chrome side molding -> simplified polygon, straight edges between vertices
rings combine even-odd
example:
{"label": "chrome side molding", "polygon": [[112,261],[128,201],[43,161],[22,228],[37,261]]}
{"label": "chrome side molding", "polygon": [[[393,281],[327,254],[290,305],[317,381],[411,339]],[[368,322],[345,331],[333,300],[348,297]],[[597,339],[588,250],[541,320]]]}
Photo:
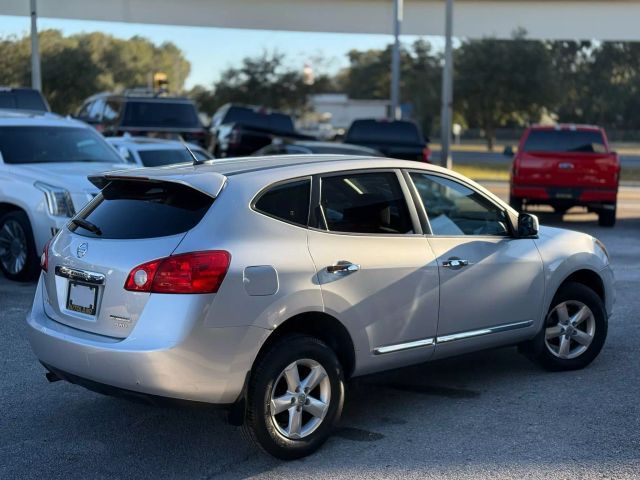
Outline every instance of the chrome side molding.
{"label": "chrome side molding", "polygon": [[373,350],[373,355],[379,355],[398,352],[418,348],[437,345],[437,344],[444,343],[471,338],[528,327],[533,324],[533,319],[525,321],[510,323],[482,329],[468,331],[452,334],[403,343],[378,347]]}
{"label": "chrome side molding", "polygon": [[99,273],[76,269],[74,269],[64,266],[58,265],[55,269],[55,274],[59,276],[74,280],[76,280],[91,284],[100,285],[105,282],[105,275]]}
{"label": "chrome side molding", "polygon": [[440,336],[436,337],[436,343],[445,343],[453,341],[460,340],[497,333],[523,328],[533,325],[533,320],[528,320],[514,323],[500,325],[483,329],[481,329]]}
{"label": "chrome side molding", "polygon": [[435,343],[435,338],[428,338],[426,339],[418,340],[416,341],[386,346],[378,347],[373,350],[374,355],[378,355],[397,352],[416,348],[429,346],[433,346]]}

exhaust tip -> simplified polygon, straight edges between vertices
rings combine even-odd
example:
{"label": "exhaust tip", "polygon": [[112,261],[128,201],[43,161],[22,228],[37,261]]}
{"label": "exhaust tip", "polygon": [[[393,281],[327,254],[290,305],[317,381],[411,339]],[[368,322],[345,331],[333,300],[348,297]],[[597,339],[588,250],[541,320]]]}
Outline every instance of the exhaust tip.
{"label": "exhaust tip", "polygon": [[52,372],[46,372],[45,376],[46,376],[47,381],[51,383],[56,382],[62,380],[59,376]]}

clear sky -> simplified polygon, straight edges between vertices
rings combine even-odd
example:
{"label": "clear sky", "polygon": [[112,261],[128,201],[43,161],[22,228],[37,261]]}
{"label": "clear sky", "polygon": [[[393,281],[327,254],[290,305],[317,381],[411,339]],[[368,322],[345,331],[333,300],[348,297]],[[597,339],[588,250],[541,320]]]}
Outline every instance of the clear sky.
{"label": "clear sky", "polygon": [[[392,41],[392,36],[386,35],[319,33],[311,33],[173,26],[53,19],[41,18],[38,22],[38,29],[56,28],[67,34],[97,31],[108,33],[120,38],[128,38],[135,35],[143,36],[158,44],[167,41],[173,42],[184,52],[191,65],[191,73],[186,83],[187,89],[197,84],[209,86],[217,79],[221,71],[230,66],[237,65],[242,58],[261,54],[264,50],[271,51],[276,50],[285,54],[290,65],[302,69],[304,64],[317,57],[324,57],[324,65],[314,65],[317,71],[334,72],[347,64],[345,53],[352,49],[362,49],[382,48]],[[0,36],[16,35],[21,36],[30,32],[30,17],[0,16]],[[441,37],[424,37],[436,48],[441,48],[443,43]],[[402,42],[412,42],[416,37],[404,36]]]}

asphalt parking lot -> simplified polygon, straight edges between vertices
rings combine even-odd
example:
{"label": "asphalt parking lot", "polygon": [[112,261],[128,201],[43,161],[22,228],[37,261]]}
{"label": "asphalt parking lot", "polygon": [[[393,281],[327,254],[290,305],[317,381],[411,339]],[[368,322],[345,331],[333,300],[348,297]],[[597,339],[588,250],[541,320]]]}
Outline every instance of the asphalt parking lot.
{"label": "asphalt parking lot", "polygon": [[[547,373],[530,363],[512,348],[490,351],[364,378],[351,388],[340,429],[319,453],[299,461],[283,463],[251,449],[235,427],[228,426],[221,411],[159,408],[102,396],[63,382],[48,383],[27,342],[25,319],[35,287],[0,280],[0,478],[194,478],[415,478],[559,478],[640,478],[640,361],[638,357],[640,294],[640,202],[622,203],[616,229],[598,228],[593,215],[566,215],[564,226],[592,233],[607,244],[616,273],[617,306],[610,323],[609,338],[599,358],[586,370],[566,373]],[[542,223],[559,224],[559,218],[542,215]]]}

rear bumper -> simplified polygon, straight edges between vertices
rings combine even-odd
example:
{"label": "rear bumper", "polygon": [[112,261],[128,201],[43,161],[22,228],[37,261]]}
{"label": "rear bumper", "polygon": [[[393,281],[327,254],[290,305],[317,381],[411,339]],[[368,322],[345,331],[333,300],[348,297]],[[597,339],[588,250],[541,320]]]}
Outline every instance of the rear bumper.
{"label": "rear bumper", "polygon": [[[255,327],[210,328],[203,325],[202,319],[187,319],[187,323],[194,325],[182,336],[164,339],[158,338],[158,333],[163,331],[162,323],[184,320],[171,315],[163,315],[162,309],[146,309],[130,335],[122,341],[84,332],[55,322],[46,315],[43,306],[41,280],[37,288],[33,307],[27,318],[29,340],[36,356],[50,370],[65,379],[88,387],[99,385],[95,390],[110,393],[116,391],[182,400],[215,404],[232,404],[241,395],[247,373],[268,331]],[[168,327],[165,331],[176,331]]]}
{"label": "rear bumper", "polygon": [[579,187],[568,186],[564,187],[554,186],[553,187],[545,186],[516,185],[512,184],[510,188],[510,193],[512,198],[524,199],[531,203],[549,204],[554,203],[560,203],[576,205],[608,204],[615,203],[617,199],[617,187],[611,188],[601,188]]}

